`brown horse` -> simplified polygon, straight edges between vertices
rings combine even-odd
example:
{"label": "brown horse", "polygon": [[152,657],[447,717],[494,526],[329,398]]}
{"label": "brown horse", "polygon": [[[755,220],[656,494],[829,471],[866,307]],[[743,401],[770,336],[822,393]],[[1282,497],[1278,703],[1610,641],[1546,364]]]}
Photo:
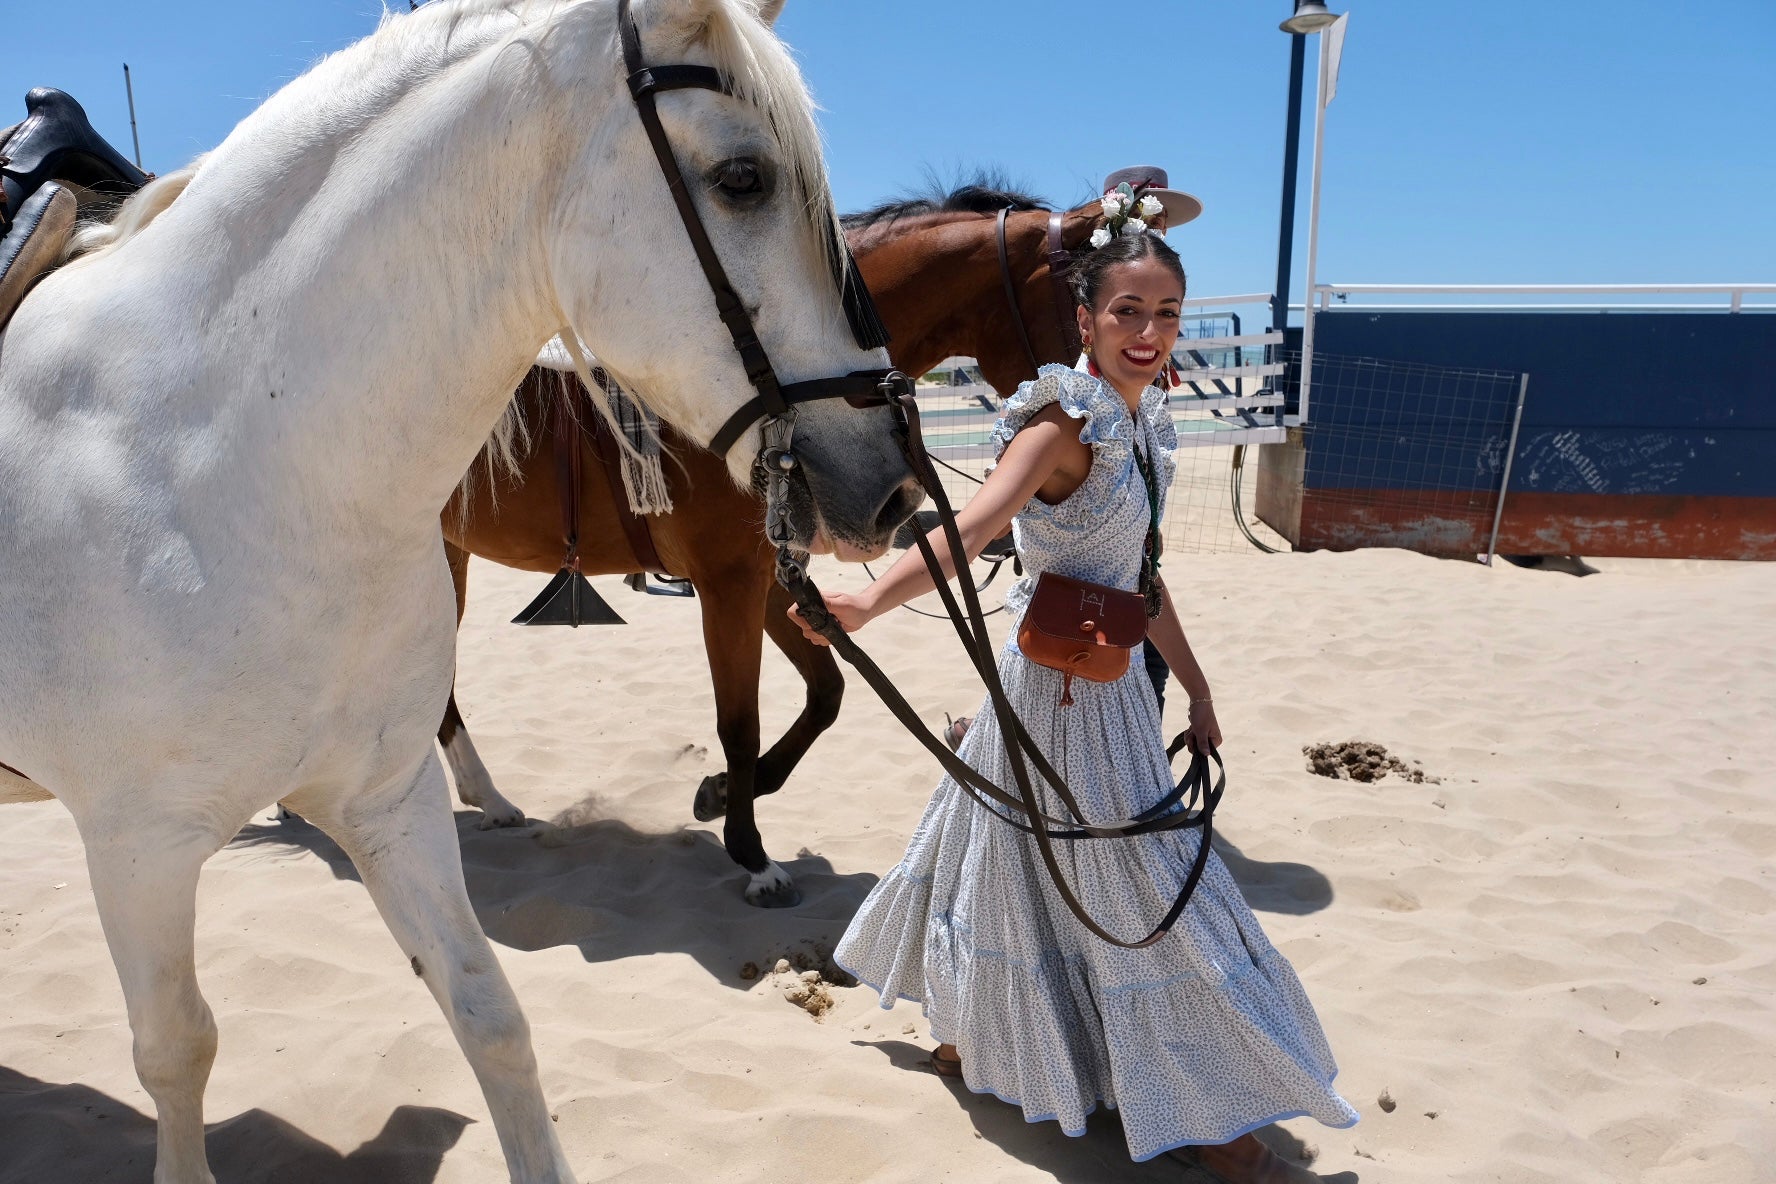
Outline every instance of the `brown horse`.
{"label": "brown horse", "polygon": [[[670,574],[688,579],[697,591],[717,708],[717,730],[727,764],[726,778],[707,778],[696,794],[694,813],[704,822],[725,813],[724,842],[731,857],[751,874],[745,899],[762,907],[789,907],[801,899],[789,875],[765,855],[752,801],[779,789],[815,739],[836,719],[844,682],[829,649],[810,645],[785,615],[790,601],[774,581],[774,552],[763,536],[763,503],[753,492],[735,487],[724,462],[667,429],[663,437],[671,455],[664,466],[675,511],[646,518],[659,559]],[[1033,374],[1015,317],[1040,362],[1071,361],[1076,344],[1070,319],[1063,323],[1047,260],[1048,210],[1027,197],[971,185],[939,199],[900,201],[845,218],[847,236],[890,333],[893,364],[908,374],[923,375],[948,355],[973,355],[989,385],[1004,392]],[[557,380],[553,372],[534,370],[516,393],[522,412],[536,429],[517,454],[515,472],[466,485],[446,508],[442,519],[462,616],[469,553],[518,569],[555,573],[563,548],[554,419],[545,410]],[[586,574],[625,574],[643,570],[623,527],[607,476],[587,449],[579,487],[581,566]],[[496,791],[472,744],[452,696],[439,734],[463,801],[484,811],[484,827],[522,823],[523,814]],[[804,709],[785,735],[760,758],[759,682],[763,637],[767,634],[801,674],[808,690]],[[1062,245],[1077,250],[1099,219],[1095,204],[1064,214]],[[1017,308],[1007,299],[995,232],[996,212],[1009,206],[1005,241]],[[758,524],[758,530],[735,531],[737,522]]]}

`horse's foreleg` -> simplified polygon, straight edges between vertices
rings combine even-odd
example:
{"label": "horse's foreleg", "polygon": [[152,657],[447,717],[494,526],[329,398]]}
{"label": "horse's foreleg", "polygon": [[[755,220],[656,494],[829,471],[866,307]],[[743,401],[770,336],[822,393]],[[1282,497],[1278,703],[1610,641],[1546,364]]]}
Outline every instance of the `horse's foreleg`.
{"label": "horse's foreleg", "polygon": [[[748,903],[761,907],[789,907],[800,903],[800,895],[788,873],[767,857],[756,823],[753,803],[760,744],[759,683],[763,638],[763,583],[769,572],[763,568],[722,574],[728,578],[703,580],[698,586],[705,640],[717,707],[717,729],[727,766],[725,803],[724,844],[729,855],[752,875],[744,894]],[[699,793],[699,814],[710,806],[704,799],[712,788],[707,780]]]}
{"label": "horse's foreleg", "polygon": [[437,999],[480,1083],[504,1151],[511,1180],[528,1184],[555,1184],[572,1179],[542,1096],[527,1022],[472,909],[464,884],[457,834],[452,821],[443,771],[434,753],[429,752],[414,776],[343,801],[295,802],[298,810],[334,838],[353,860],[373,900],[411,966]]}
{"label": "horse's foreleg", "polygon": [[201,865],[224,841],[130,811],[127,826],[112,826],[107,818],[88,820],[81,811],[76,818],[81,821],[88,866],[102,927],[122,986],[133,1037],[133,1057],[139,1080],[155,1103],[158,1119],[154,1184],[215,1184],[204,1151],[203,1096],[217,1046],[217,1029],[211,1011],[199,991],[194,958],[195,895]]}
{"label": "horse's foreleg", "polygon": [[[523,812],[498,792],[467,731],[455,701],[453,688],[437,736],[449,766],[459,799],[465,804],[482,811],[481,829],[523,825],[526,820]],[[445,539],[444,546],[456,596],[458,627],[465,612],[469,553]]]}
{"label": "horse's foreleg", "polygon": [[770,639],[795,667],[806,685],[805,707],[791,726],[760,760],[754,797],[773,793],[779,790],[817,738],[837,720],[844,691],[844,677],[830,648],[811,643],[787,615],[793,599],[773,580],[767,595],[764,624]]}
{"label": "horse's foreleg", "polygon": [[459,799],[465,804],[482,812],[481,829],[520,826],[527,821],[523,811],[508,800],[495,788],[460,715],[452,689],[438,734],[438,739],[449,766]]}

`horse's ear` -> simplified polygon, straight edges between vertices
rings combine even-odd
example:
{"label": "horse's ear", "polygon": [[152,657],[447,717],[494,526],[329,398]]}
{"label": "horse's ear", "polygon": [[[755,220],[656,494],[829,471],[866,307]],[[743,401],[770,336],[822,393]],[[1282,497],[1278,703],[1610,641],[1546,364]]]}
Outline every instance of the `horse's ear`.
{"label": "horse's ear", "polygon": [[773,27],[785,6],[786,0],[760,0],[759,7],[759,18],[768,27]]}

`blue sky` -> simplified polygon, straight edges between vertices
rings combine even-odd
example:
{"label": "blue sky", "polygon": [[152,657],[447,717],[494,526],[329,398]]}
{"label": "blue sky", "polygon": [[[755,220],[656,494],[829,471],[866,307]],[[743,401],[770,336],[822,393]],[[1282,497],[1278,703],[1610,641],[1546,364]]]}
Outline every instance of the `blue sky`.
{"label": "blue sky", "polygon": [[[1754,0],[1655,5],[1645,0],[1357,0],[1331,8],[1352,13],[1340,88],[1328,117],[1319,278],[1342,283],[1776,282],[1776,102],[1776,12]],[[1289,45],[1276,27],[1290,0],[1201,0],[1133,5],[955,0],[898,0],[891,4],[790,0],[778,30],[798,51],[822,112],[833,185],[841,209],[856,208],[921,185],[929,173],[950,182],[989,167],[1058,204],[1081,200],[1112,167],[1154,162],[1206,202],[1205,216],[1170,236],[1185,257],[1195,295],[1268,290],[1274,275]],[[44,83],[71,91],[126,155],[131,141],[120,64],[132,65],[145,164],[163,172],[216,143],[264,97],[320,55],[371,32],[382,9],[364,0],[251,3],[181,0],[156,5],[90,0],[77,7],[9,5],[6,54],[0,57],[0,126],[21,117],[24,89]],[[1302,281],[1314,46],[1310,40],[1295,297]]]}

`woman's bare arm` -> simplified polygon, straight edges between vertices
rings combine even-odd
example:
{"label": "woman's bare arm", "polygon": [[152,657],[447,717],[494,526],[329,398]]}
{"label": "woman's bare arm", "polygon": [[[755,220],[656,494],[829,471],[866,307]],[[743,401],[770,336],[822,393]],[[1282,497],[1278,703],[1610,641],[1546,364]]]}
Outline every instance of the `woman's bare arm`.
{"label": "woman's bare arm", "polygon": [[1157,648],[1178,679],[1179,685],[1189,695],[1190,747],[1193,752],[1197,750],[1199,740],[1205,739],[1218,749],[1223,739],[1214,714],[1210,688],[1184,632],[1169,593],[1161,582],[1162,606],[1160,615],[1150,622],[1147,637]]}

